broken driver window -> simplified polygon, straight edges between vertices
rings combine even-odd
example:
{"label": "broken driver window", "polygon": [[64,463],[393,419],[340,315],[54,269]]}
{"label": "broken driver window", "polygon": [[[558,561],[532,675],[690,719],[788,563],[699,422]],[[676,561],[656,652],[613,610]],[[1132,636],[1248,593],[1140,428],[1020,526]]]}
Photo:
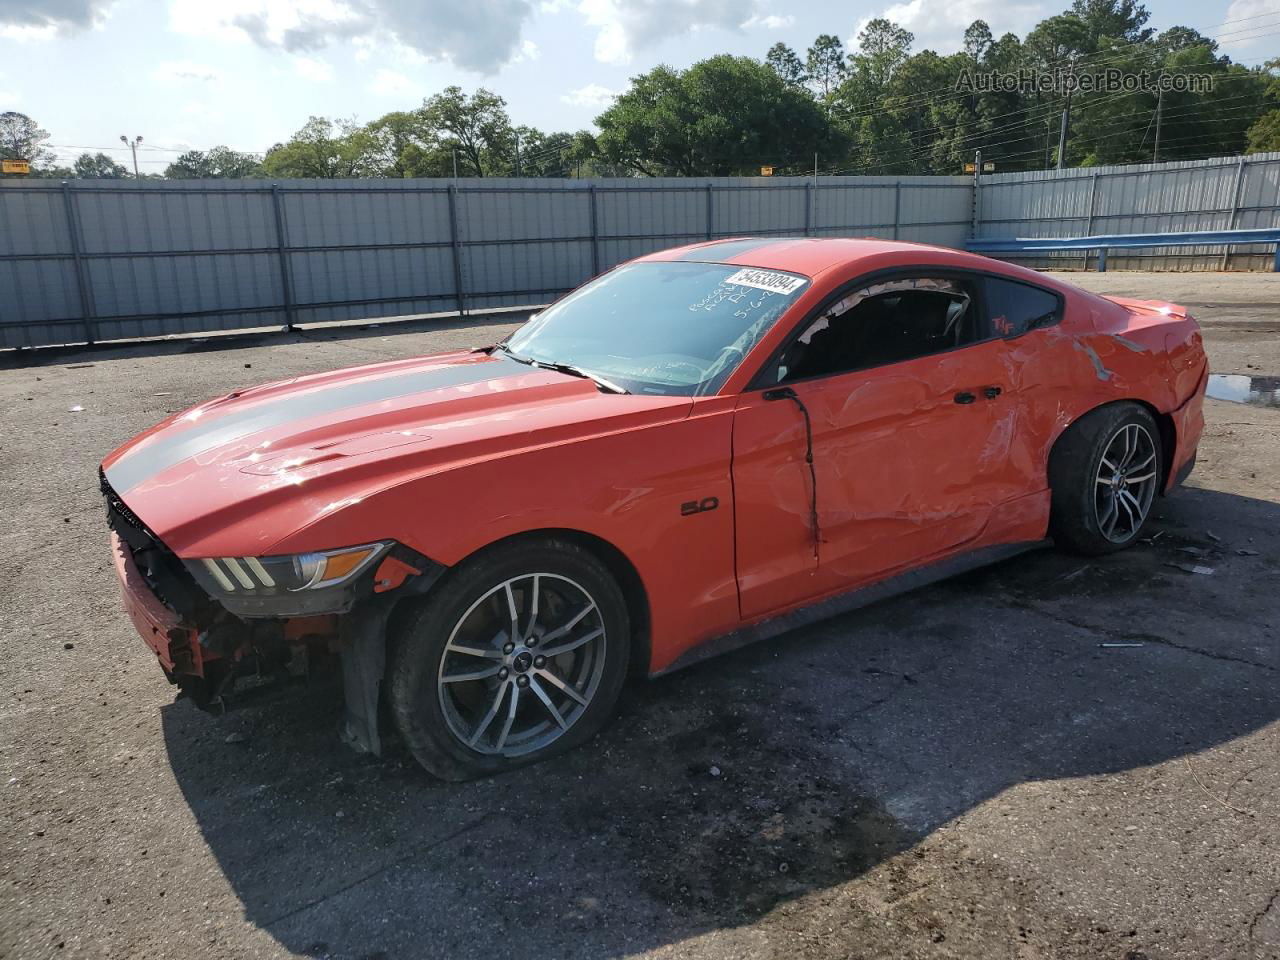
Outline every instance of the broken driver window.
{"label": "broken driver window", "polygon": [[949,350],[983,338],[986,331],[979,331],[973,294],[967,281],[933,277],[899,278],[858,288],[824,310],[785,351],[776,374],[776,382],[787,382],[890,364]]}

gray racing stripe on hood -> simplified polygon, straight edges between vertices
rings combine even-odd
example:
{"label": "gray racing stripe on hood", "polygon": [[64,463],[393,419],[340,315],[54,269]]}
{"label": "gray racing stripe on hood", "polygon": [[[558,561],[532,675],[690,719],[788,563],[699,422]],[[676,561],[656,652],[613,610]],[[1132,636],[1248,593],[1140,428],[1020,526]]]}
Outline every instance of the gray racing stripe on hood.
{"label": "gray racing stripe on hood", "polygon": [[751,238],[716,242],[689,250],[672,259],[683,261],[700,261],[715,262],[726,261],[740,255],[768,246],[789,242],[795,239],[790,237],[776,237],[772,238]]}
{"label": "gray racing stripe on hood", "polygon": [[190,427],[165,436],[127,454],[106,471],[107,480],[118,494],[122,494],[149,478],[185,460],[256,433],[302,419],[333,413],[346,408],[398,398],[425,391],[470,384],[507,377],[530,369],[498,353],[492,360],[384,377],[283,396],[241,413],[212,411],[209,422],[201,424],[198,420]]}

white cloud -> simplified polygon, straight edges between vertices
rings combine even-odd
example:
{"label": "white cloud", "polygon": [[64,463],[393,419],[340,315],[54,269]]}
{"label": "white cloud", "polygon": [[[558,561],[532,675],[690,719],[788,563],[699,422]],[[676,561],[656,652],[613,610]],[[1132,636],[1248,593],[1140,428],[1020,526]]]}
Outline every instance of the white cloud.
{"label": "white cloud", "polygon": [[105,17],[112,0],[0,0],[0,34],[15,39],[41,39],[60,31],[72,31],[97,26]]}
{"label": "white cloud", "polygon": [[1209,33],[1222,36],[1219,45],[1223,52],[1232,53],[1256,46],[1260,40],[1265,44],[1274,45],[1274,37],[1264,37],[1259,34],[1274,34],[1275,21],[1267,19],[1268,15],[1280,14],[1280,0],[1232,0],[1223,20],[1228,21]]}
{"label": "white cloud", "polygon": [[[449,61],[456,66],[487,75],[525,53],[519,34],[532,12],[532,0],[469,0],[460,4],[450,0],[219,0],[171,0],[170,23],[177,32],[201,35],[216,34],[246,38],[267,49],[281,49],[293,53],[313,53],[341,40],[355,42],[386,39],[413,49],[426,58]],[[359,46],[357,56],[368,47]]]}
{"label": "white cloud", "polygon": [[718,28],[735,31],[758,18],[757,7],[764,0],[580,0],[578,8],[588,25],[597,29],[594,51],[595,58],[600,62],[620,64],[628,62],[635,50],[649,47],[670,36],[710,28]]}
{"label": "white cloud", "polygon": [[989,23],[998,37],[1010,31],[1023,36],[1040,21],[1058,10],[1058,4],[1051,8],[1042,0],[909,0],[893,4],[859,20],[845,42],[850,50],[857,49],[857,37],[872,19],[881,18],[887,19],[914,34],[913,53],[929,48],[944,54],[957,51],[963,47],[963,31],[975,20],[982,19]]}
{"label": "white cloud", "polygon": [[511,64],[516,64],[527,61],[536,61],[540,56],[541,51],[537,44],[530,40],[526,39],[521,42],[520,49],[518,53],[508,62]]}
{"label": "white cloud", "polygon": [[795,17],[791,15],[780,16],[776,15],[768,15],[764,16],[754,15],[741,25],[745,28],[760,27],[769,30],[778,30],[787,28],[794,25]]}
{"label": "white cloud", "polygon": [[54,39],[62,32],[58,26],[51,25],[43,26],[24,26],[8,25],[0,21],[0,39],[11,40],[21,43],[47,41]]}
{"label": "white cloud", "polygon": [[395,71],[386,69],[379,69],[375,74],[368,88],[370,92],[380,96],[389,97],[404,97],[412,94],[415,90],[415,85],[411,79],[404,75]]}
{"label": "white cloud", "polygon": [[334,80],[334,70],[328,63],[311,57],[300,56],[294,58],[293,64],[296,73],[305,79],[314,83],[329,83]]}
{"label": "white cloud", "polygon": [[221,72],[210,66],[187,60],[160,62],[153,72],[153,77],[156,81],[164,83],[183,81],[190,81],[210,83],[219,81],[223,78]]}
{"label": "white cloud", "polygon": [[617,95],[617,92],[603,86],[593,83],[571,91],[561,96],[561,101],[574,106],[583,106],[597,108],[604,108],[609,106]]}

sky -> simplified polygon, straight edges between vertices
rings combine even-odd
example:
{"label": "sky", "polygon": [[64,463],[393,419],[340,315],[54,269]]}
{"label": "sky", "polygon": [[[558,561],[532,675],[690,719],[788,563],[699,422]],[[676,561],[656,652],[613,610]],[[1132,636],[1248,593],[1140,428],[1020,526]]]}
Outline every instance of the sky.
{"label": "sky", "polygon": [[[968,23],[984,18],[997,36],[1012,31],[1022,36],[1042,18],[1063,11],[1069,0],[809,0],[803,3],[768,0],[0,0],[0,109],[27,112],[48,132],[61,160],[99,149],[129,163],[120,135],[144,138],[138,157],[143,172],[158,172],[182,150],[223,144],[256,153],[286,139],[312,115],[372,120],[392,110],[413,108],[446,86],[487,87],[505,98],[514,121],[550,131],[586,129],[630,79],[662,62],[680,68],[721,52],[760,57],[778,40],[802,52],[819,33],[834,33],[852,48],[862,24],[885,15],[915,33],[914,51],[955,52]],[[1147,0],[1157,30],[1181,23],[1222,39],[1222,52],[1249,64],[1280,55],[1280,0]]]}

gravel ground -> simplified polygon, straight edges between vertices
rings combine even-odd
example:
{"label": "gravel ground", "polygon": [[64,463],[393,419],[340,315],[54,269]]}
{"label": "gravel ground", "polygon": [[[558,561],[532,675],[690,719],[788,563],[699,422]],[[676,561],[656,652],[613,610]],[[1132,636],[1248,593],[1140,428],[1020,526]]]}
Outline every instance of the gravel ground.
{"label": "gravel ground", "polygon": [[[40,353],[0,371],[0,586],[0,957],[610,958],[615,957],[1280,958],[1280,589],[1280,411],[1209,400],[1201,462],[1188,490],[1158,505],[1153,541],[1099,562],[1040,551],[628,690],[618,722],[576,754],[510,776],[459,786],[433,783],[399,751],[379,763],[338,745],[339,687],[323,680],[214,719],[174,696],[121,610],[109,560],[94,467],[104,453],[169,412],[229,389],[312,370],[490,341],[510,327],[504,323],[455,321]],[[1280,279],[1278,275],[1072,274],[1091,289],[1184,302],[1202,321],[1215,371],[1280,376]],[[1212,575],[1189,575],[1175,564],[1212,566]]]}

